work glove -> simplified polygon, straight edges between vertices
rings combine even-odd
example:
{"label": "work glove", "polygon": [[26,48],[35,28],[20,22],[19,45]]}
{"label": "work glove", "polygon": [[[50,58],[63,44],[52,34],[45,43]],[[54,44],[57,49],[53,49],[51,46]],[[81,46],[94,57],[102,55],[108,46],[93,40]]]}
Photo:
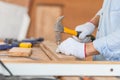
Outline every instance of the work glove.
{"label": "work glove", "polygon": [[81,25],[76,26],[75,31],[82,32],[79,34],[79,38],[83,40],[88,36],[86,35],[88,35],[92,34],[93,30],[94,32],[95,26],[93,23],[89,22],[86,23]]}
{"label": "work glove", "polygon": [[85,58],[85,53],[86,55],[85,50],[85,43],[81,43],[76,40],[72,38],[69,38],[67,39],[60,44],[57,49],[56,52],[62,53],[66,55],[72,55],[78,58],[83,59]]}

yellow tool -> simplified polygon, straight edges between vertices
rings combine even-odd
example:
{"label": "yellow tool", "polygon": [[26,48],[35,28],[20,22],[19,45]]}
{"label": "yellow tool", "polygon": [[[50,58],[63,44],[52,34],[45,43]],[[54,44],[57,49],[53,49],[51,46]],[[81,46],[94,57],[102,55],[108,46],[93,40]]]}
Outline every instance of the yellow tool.
{"label": "yellow tool", "polygon": [[[64,33],[62,32],[69,34],[79,37],[79,34],[82,32],[78,32],[76,31],[63,26],[61,22],[63,21],[61,20],[65,17],[64,16],[60,16],[57,21],[55,25],[56,39],[57,44],[60,44],[61,40],[61,33]],[[90,35],[87,35],[87,37],[90,37],[92,41],[95,39],[94,36]]]}
{"label": "yellow tool", "polygon": [[19,44],[19,47],[22,48],[31,48],[32,46],[32,44],[28,42],[23,42]]}
{"label": "yellow tool", "polygon": [[64,27],[64,32],[69,34],[77,36],[78,34],[79,33],[74,30],[70,29],[66,27]]}

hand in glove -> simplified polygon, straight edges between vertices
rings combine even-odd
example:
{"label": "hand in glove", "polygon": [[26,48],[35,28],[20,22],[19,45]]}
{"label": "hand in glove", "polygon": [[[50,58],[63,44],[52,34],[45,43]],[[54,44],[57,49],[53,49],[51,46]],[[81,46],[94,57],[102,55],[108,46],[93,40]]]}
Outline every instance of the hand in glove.
{"label": "hand in glove", "polygon": [[79,36],[79,38],[83,40],[84,39],[88,36],[86,35],[90,35],[94,30],[95,29],[95,25],[93,23],[89,22],[86,23],[81,25],[78,25],[75,29],[76,31],[81,32]]}
{"label": "hand in glove", "polygon": [[81,43],[72,38],[69,38],[67,39],[60,44],[57,49],[56,52],[60,52],[67,55],[72,55],[77,57],[81,59],[84,59],[85,57],[85,53],[86,55],[85,50],[85,44],[83,43]]}

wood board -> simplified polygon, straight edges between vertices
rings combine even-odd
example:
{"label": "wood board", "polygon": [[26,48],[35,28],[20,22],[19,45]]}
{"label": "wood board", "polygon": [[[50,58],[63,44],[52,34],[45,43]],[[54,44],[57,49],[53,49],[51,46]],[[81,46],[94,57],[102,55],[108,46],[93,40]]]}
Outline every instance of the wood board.
{"label": "wood board", "polygon": [[32,48],[24,48],[14,47],[8,51],[8,55],[10,56],[14,56],[25,57],[29,57],[30,56],[32,52]]}
{"label": "wood board", "polygon": [[[45,52],[40,49],[42,48],[37,47],[33,47],[31,52],[32,52],[30,56],[25,56],[27,57],[23,56],[19,57],[21,56],[9,56],[9,50],[4,50],[0,51],[0,59],[5,62],[10,62],[15,63],[13,62],[22,63],[31,63],[42,62],[46,62],[50,61],[49,57],[45,55],[47,54],[43,53]],[[17,54],[17,53],[16,52],[16,54]]]}

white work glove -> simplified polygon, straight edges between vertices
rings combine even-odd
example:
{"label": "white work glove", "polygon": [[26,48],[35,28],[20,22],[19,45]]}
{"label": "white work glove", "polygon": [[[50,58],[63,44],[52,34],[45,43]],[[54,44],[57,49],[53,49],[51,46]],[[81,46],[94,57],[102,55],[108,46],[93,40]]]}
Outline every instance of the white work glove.
{"label": "white work glove", "polygon": [[60,44],[57,49],[56,52],[59,52],[60,54],[60,52],[66,55],[72,55],[81,59],[84,59],[85,57],[85,44],[83,43],[81,43],[72,38],[69,38],[67,39]]}
{"label": "white work glove", "polygon": [[94,32],[95,26],[93,23],[89,22],[86,23],[81,25],[76,26],[75,31],[81,32],[79,36],[79,38],[83,40],[84,39],[88,36],[86,35],[88,35],[92,34],[93,30]]}

